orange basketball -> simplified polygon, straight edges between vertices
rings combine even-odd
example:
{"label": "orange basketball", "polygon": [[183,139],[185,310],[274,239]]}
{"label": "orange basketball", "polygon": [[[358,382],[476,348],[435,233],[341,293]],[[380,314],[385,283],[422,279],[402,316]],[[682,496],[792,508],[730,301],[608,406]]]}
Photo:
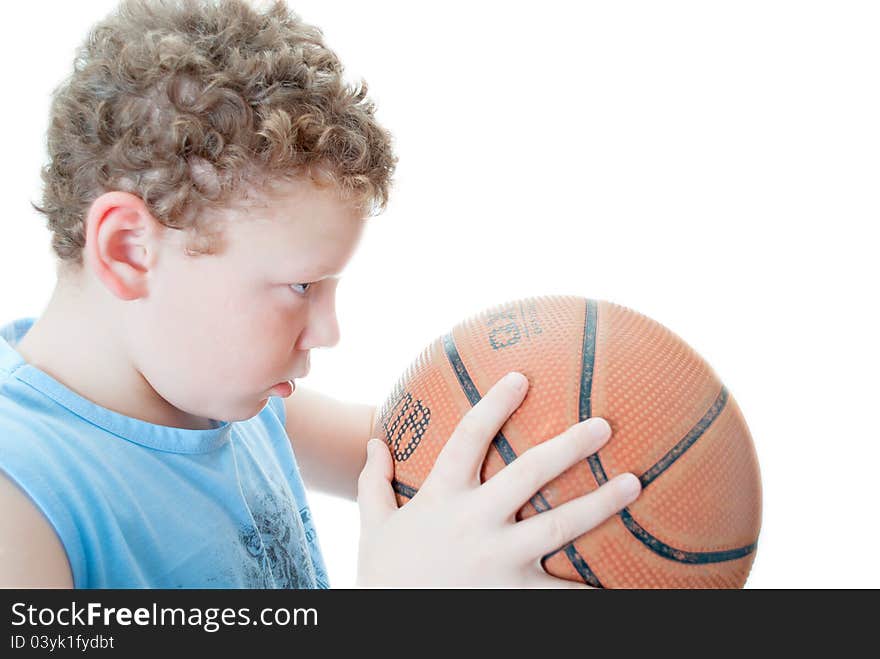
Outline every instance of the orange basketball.
{"label": "orange basketball", "polygon": [[493,307],[456,325],[451,332],[433,341],[407,370],[378,412],[372,436],[386,440],[394,459],[397,500],[401,506],[414,496],[462,416],[505,374],[516,369],[531,382],[526,398],[494,438],[481,472],[483,483],[523,452],[591,416],[607,419],[614,434],[605,446],[546,485],[517,514],[521,520],[591,491],[615,475],[629,471],[640,477],[643,492],[634,503],[593,530],[543,558],[542,565],[550,574],[604,588],[742,588],[754,559],[761,518],[761,487],[757,457],[739,406],[710,367],[692,348],[664,326],[627,308],[609,302],[556,296],[524,299]]}

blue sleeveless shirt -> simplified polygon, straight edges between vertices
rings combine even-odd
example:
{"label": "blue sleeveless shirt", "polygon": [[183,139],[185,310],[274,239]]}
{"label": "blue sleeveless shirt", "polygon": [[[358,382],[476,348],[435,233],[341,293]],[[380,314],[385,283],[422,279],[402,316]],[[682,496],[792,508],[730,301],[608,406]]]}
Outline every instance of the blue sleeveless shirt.
{"label": "blue sleeveless shirt", "polygon": [[298,467],[286,432],[283,400],[273,396],[258,415],[245,421],[223,422],[209,430],[190,430],[157,425],[131,418],[92,403],[25,361],[13,348],[31,327],[35,319],[25,317],[0,329],[0,470],[28,495],[56,531],[67,555],[76,588],[328,588],[327,575]]}

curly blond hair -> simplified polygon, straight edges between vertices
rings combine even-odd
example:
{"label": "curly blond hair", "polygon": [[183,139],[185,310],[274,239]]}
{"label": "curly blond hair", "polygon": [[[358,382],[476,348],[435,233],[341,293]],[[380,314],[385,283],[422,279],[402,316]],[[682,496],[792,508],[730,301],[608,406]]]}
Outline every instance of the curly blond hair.
{"label": "curly blond hair", "polygon": [[42,169],[43,200],[36,210],[47,215],[53,249],[63,265],[81,267],[85,235],[84,218],[93,200],[105,191],[120,190],[137,194],[163,226],[187,231],[188,254],[214,254],[223,250],[223,234],[207,221],[208,210],[221,208],[251,184],[308,176],[318,185],[334,185],[368,215],[384,211],[396,162],[390,133],[375,121],[375,106],[366,96],[366,82],[351,87],[342,80],[343,68],[336,54],[325,46],[321,30],[305,23],[278,0],[261,12],[243,0],[124,0],[112,14],[94,26],[75,57],[73,72],[53,93],[48,136],[49,163]]}

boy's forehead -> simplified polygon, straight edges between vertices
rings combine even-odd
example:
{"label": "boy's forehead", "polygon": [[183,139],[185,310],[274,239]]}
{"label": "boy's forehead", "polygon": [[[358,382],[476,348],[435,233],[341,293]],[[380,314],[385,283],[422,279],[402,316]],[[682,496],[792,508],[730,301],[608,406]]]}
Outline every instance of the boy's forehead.
{"label": "boy's forehead", "polygon": [[271,267],[296,267],[299,272],[305,267],[316,275],[330,276],[342,270],[362,231],[364,218],[359,209],[343,200],[337,192],[331,189],[294,186],[287,190],[243,199],[225,213],[232,251],[249,260],[263,260]]}
{"label": "boy's forehead", "polygon": [[273,181],[259,187],[249,184],[240,194],[230,201],[228,211],[250,217],[259,221],[289,221],[300,215],[313,215],[317,213],[344,215],[361,214],[351,201],[346,200],[340,191],[334,186],[319,186],[308,179],[296,178],[291,180]]}

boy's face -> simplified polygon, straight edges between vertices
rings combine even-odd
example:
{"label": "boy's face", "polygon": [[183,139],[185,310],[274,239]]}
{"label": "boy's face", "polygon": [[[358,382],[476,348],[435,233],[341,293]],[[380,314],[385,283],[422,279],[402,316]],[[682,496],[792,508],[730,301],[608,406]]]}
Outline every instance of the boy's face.
{"label": "boy's face", "polygon": [[275,384],[307,375],[311,348],[334,346],[340,338],[334,303],[338,277],[357,246],[365,224],[362,213],[342,200],[334,187],[320,188],[306,180],[276,185],[263,199],[224,211],[226,250],[220,255],[191,257],[184,254],[184,232],[165,230],[159,251],[148,275],[148,294],[132,302],[124,322],[124,340],[135,367],[160,397],[178,409],[200,418],[232,421],[251,418],[263,408]]}

